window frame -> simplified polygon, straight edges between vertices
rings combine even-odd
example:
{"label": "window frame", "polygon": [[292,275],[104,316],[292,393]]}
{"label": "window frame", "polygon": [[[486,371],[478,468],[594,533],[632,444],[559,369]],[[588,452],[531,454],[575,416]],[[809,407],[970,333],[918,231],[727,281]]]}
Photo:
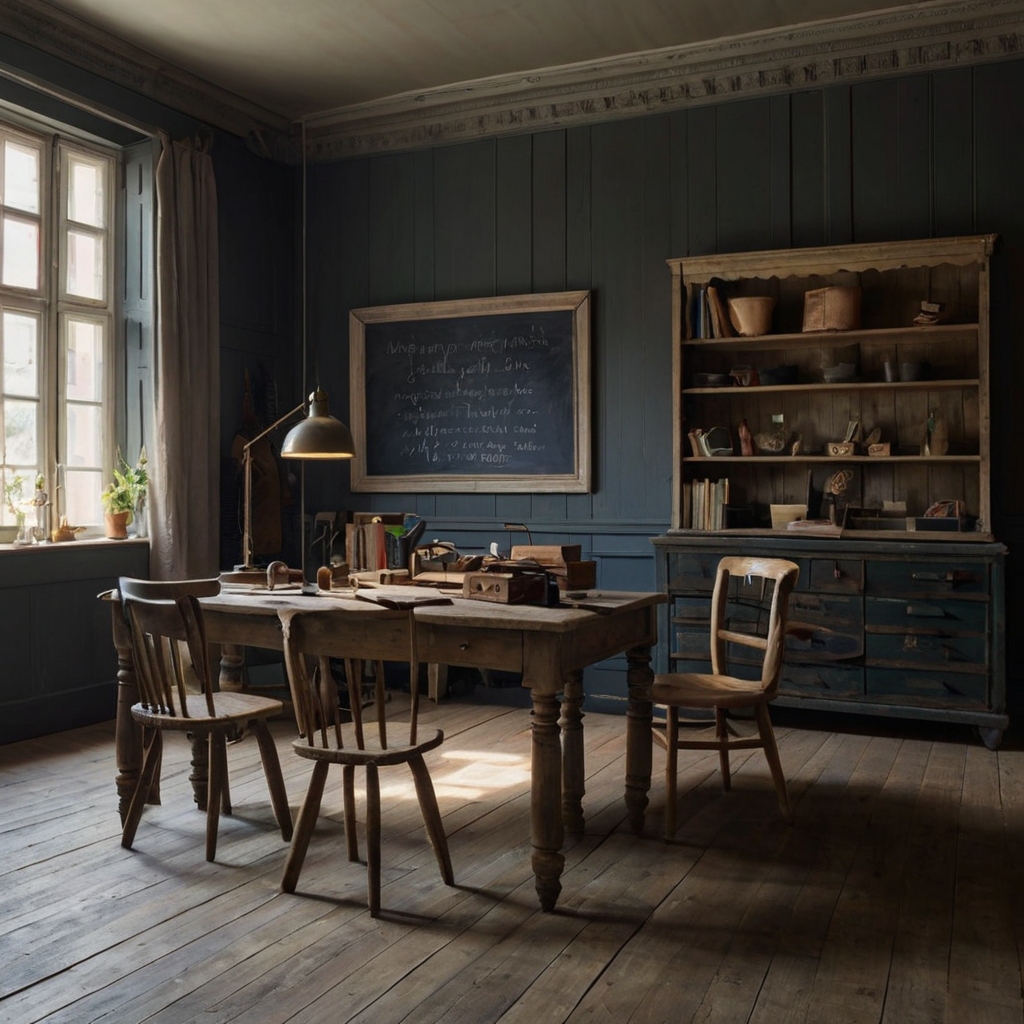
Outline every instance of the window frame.
{"label": "window frame", "polygon": [[[104,535],[99,493],[111,476],[118,447],[118,400],[123,388],[120,360],[123,344],[118,280],[123,268],[123,214],[120,191],[123,178],[124,148],[80,138],[75,132],[25,118],[0,106],[0,142],[11,137],[40,150],[40,236],[39,290],[0,284],[0,308],[30,311],[40,316],[38,448],[41,470],[50,499],[50,528],[57,526],[59,501],[62,513],[67,511],[64,473],[58,480],[58,465],[68,465],[67,430],[69,404],[74,404],[68,396],[68,320],[75,317],[103,326],[102,379],[98,400],[89,403],[100,407],[100,465],[88,467],[98,473],[99,486],[95,495],[95,521],[85,523],[84,537]],[[103,294],[98,299],[68,292],[68,242],[70,231],[82,229],[99,237],[102,248]],[[70,218],[71,163],[76,156],[97,165],[104,177],[103,226],[88,225]],[[5,508],[0,508],[0,524],[10,525],[14,520]]]}

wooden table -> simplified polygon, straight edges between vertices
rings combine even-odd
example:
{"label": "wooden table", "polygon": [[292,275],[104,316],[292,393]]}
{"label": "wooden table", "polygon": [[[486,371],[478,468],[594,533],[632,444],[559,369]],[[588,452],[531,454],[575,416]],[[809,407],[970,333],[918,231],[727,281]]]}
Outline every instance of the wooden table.
{"label": "wooden table", "polygon": [[[559,896],[564,831],[583,831],[582,799],[584,792],[582,677],[584,667],[625,652],[628,664],[627,757],[625,799],[634,830],[642,831],[651,774],[651,648],[657,637],[656,606],[666,599],[659,593],[598,592],[589,594],[579,607],[509,606],[456,598],[452,604],[416,608],[420,661],[519,672],[532,696],[531,829],[536,887],[542,909],[552,910]],[[287,607],[336,609],[342,616],[350,600],[332,596],[310,597],[266,591],[259,593],[226,592],[202,601],[209,641],[222,644],[221,684],[224,689],[239,689],[244,646],[283,649],[277,611]],[[117,788],[123,817],[141,766],[141,735],[129,712],[137,697],[130,638],[117,602],[113,604],[113,636],[118,658],[118,697],[116,730]],[[407,655],[381,645],[381,659],[402,661]]]}

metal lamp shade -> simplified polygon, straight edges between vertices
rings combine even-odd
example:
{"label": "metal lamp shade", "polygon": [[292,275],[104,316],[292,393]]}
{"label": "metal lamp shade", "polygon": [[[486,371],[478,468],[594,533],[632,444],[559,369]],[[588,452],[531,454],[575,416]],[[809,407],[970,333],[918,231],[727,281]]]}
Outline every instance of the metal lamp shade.
{"label": "metal lamp shade", "polygon": [[341,459],[354,457],[354,443],[348,427],[329,413],[327,394],[318,388],[309,396],[309,414],[287,433],[281,448],[281,456],[287,458],[312,459]]}

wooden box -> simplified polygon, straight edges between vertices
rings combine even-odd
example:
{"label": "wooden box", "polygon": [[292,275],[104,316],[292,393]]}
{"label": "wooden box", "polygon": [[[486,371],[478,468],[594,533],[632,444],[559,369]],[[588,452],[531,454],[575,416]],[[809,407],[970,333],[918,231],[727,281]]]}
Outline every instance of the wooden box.
{"label": "wooden box", "polygon": [[541,573],[520,573],[477,572],[466,573],[463,583],[463,597],[502,604],[534,604],[545,605],[547,601],[547,577]]}

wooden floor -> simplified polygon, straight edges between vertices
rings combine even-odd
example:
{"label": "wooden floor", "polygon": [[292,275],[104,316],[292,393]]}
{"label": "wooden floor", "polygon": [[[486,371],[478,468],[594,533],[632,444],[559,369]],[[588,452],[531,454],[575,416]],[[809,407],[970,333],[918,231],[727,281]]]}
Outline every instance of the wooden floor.
{"label": "wooden floor", "polygon": [[[0,1022],[130,1023],[323,1022],[687,1022],[1021,1022],[1024,951],[1024,750],[985,750],[967,730],[878,723],[862,735],[837,718],[812,729],[807,719],[779,727],[780,748],[795,804],[796,825],[782,824],[761,752],[737,756],[733,792],[722,794],[714,755],[680,754],[680,832],[674,845],[661,840],[663,755],[657,749],[647,836],[636,839],[625,826],[623,800],[624,718],[587,714],[587,833],[568,840],[562,896],[556,914],[539,912],[529,863],[529,713],[463,700],[427,710],[448,736],[430,760],[455,867],[456,888],[441,884],[404,768],[384,772],[384,917],[372,921],[365,908],[365,870],[344,858],[340,777],[329,782],[321,830],[315,835],[296,896],[277,893],[284,855],[251,738],[229,748],[235,817],[223,821],[217,864],[203,861],[204,816],[192,804],[187,744],[171,736],[165,748],[163,805],[146,809],[133,852],[120,849],[114,789],[111,724],[0,748]],[[290,752],[288,724],[273,723],[293,808],[298,806],[310,768]]]}

